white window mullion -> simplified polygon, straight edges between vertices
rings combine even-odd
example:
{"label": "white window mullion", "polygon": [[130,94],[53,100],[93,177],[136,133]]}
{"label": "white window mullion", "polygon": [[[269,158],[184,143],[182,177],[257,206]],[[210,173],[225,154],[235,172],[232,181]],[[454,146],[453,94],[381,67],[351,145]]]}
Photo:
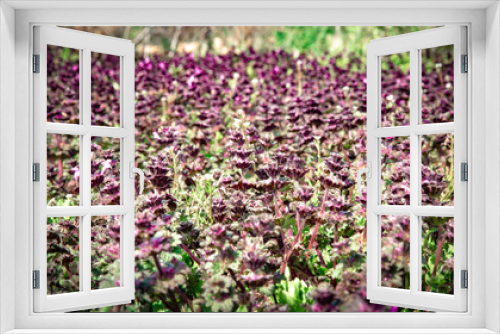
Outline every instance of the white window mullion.
{"label": "white window mullion", "polygon": [[380,138],[392,137],[403,136],[410,136],[410,133],[421,135],[430,135],[443,134],[454,133],[455,126],[453,122],[447,123],[425,124],[407,126],[383,127],[375,129],[373,135]]}
{"label": "white window mullion", "polygon": [[379,215],[409,215],[411,212],[411,207],[408,205],[377,205],[373,208],[373,212]]}
{"label": "white window mullion", "polygon": [[381,232],[380,221],[380,216],[375,211],[375,207],[380,205],[380,141],[375,135],[375,130],[380,126],[380,105],[378,97],[381,89],[380,78],[380,58],[376,55],[371,53],[371,49],[368,47],[367,68],[367,83],[374,83],[367,86],[367,103],[368,110],[373,110],[375,115],[372,117],[367,117],[367,162],[371,164],[372,171],[371,178],[367,178],[367,239],[375,241],[367,244],[367,297],[377,299],[374,294],[377,290],[380,280],[380,268],[381,254],[379,237]]}
{"label": "white window mullion", "polygon": [[[421,251],[418,246],[420,237],[419,223],[420,217],[412,211],[410,215],[410,290],[412,294],[418,291],[421,279],[419,275],[421,263]],[[421,153],[419,135],[411,130],[410,137],[410,204],[411,208],[416,208],[419,204],[421,188],[420,182],[421,160]],[[419,51],[415,48],[410,49],[410,126],[412,129],[419,125],[419,117],[420,113],[419,109],[420,91],[420,70]]]}
{"label": "white window mullion", "polygon": [[102,137],[121,138],[126,137],[129,133],[125,129],[116,127],[93,126],[92,127],[91,125],[90,130],[92,136]]}
{"label": "white window mullion", "polygon": [[[90,209],[91,203],[91,134],[89,130],[91,124],[91,53],[88,47],[83,50],[81,86],[83,86],[81,98],[83,102],[82,115],[82,122],[87,131],[82,137],[83,148],[80,160],[83,168],[81,189],[84,209]],[[81,272],[81,278],[80,282],[81,290],[86,293],[90,293],[91,289],[91,215],[89,210],[82,218],[82,222],[80,230],[81,258],[80,268]]]}
{"label": "white window mullion", "polygon": [[135,57],[134,50],[132,47],[131,52],[121,57],[121,72],[127,74],[120,76],[122,89],[120,106],[121,112],[120,120],[122,129],[127,133],[121,141],[123,149],[121,153],[121,171],[122,169],[121,184],[122,194],[129,194],[132,196],[123,196],[121,199],[122,203],[128,212],[121,217],[120,259],[121,271],[121,285],[132,300],[134,296],[135,283],[134,278],[135,270],[134,257],[135,249],[134,245],[135,231],[135,214],[134,210],[135,192],[135,184],[133,175],[130,170],[135,164],[135,81],[125,80],[125,76],[135,72]]}
{"label": "white window mullion", "polygon": [[378,205],[374,207],[373,212],[379,215],[403,215],[408,216],[412,213],[422,217],[455,217],[455,210],[453,206],[419,206],[413,207],[409,205]]}
{"label": "white window mullion", "polygon": [[[447,123],[424,124],[419,124],[411,127],[412,132],[419,135],[432,135],[441,134],[454,133],[454,128],[455,126],[453,122]],[[421,94],[416,97],[420,100],[418,101],[419,108],[418,106],[420,112],[421,108]],[[419,72],[419,77],[421,80],[421,75]],[[421,92],[421,87],[419,87],[419,88]],[[420,115],[419,118],[420,120]]]}
{"label": "white window mullion", "polygon": [[[128,135],[128,131],[122,128],[107,127],[101,126],[95,126],[74,124],[56,123],[47,123],[47,133],[61,134],[74,135],[84,135],[90,132],[92,136],[107,137],[116,138],[120,138],[124,137]],[[81,106],[80,110],[85,110]],[[82,92],[79,96],[83,96]]]}
{"label": "white window mullion", "polygon": [[388,137],[409,136],[411,129],[409,126],[395,126],[393,127],[380,127],[373,130],[373,135],[380,138]]}
{"label": "white window mullion", "polygon": [[[120,199],[120,205],[124,205],[127,201],[127,197],[122,195],[126,192],[125,179],[129,177],[127,168],[127,147],[125,138],[121,138],[120,141]],[[126,233],[125,228],[125,215],[120,215],[120,239],[119,243],[120,255],[120,285],[125,287],[124,280],[127,276],[125,272],[127,265],[125,262],[126,256],[125,258],[124,252],[126,243],[125,240]],[[123,129],[126,118],[124,116],[126,109],[124,98],[125,94],[122,92],[120,95],[120,101],[119,105],[120,111],[120,129]],[[125,86],[124,73],[126,70],[124,67],[124,57],[120,57],[120,89],[124,90]]]}

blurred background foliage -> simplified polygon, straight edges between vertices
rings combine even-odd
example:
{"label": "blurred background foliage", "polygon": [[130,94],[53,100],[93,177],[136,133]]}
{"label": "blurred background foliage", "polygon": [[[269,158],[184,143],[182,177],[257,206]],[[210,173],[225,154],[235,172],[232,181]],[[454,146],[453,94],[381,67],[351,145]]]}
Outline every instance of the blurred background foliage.
{"label": "blurred background foliage", "polygon": [[[367,44],[370,40],[429,29],[435,27],[395,26],[243,26],[190,26],[126,27],[88,27],[67,27],[73,29],[121,38],[129,39],[136,44],[137,56],[147,58],[157,55],[172,55],[176,52],[181,53],[192,53],[196,56],[203,56],[208,52],[216,54],[224,54],[233,49],[237,52],[243,52],[251,48],[258,52],[263,52],[281,49],[287,52],[297,54],[306,54],[310,57],[326,56],[331,57],[337,57],[338,66],[347,63],[351,57],[365,58]],[[401,59],[402,63],[408,62],[406,59]]]}

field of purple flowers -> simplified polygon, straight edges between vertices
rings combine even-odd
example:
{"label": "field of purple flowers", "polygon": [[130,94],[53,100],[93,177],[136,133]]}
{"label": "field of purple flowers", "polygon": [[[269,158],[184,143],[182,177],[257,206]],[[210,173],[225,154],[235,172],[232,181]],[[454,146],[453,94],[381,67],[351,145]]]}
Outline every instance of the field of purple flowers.
{"label": "field of purple flowers", "polygon": [[[178,53],[136,60],[136,165],[146,172],[145,191],[136,201],[136,298],[133,304],[104,308],[96,311],[133,312],[349,312],[395,311],[399,309],[369,303],[366,299],[366,195],[359,195],[354,184],[357,172],[366,165],[366,76],[363,59],[353,57],[348,64],[342,64],[334,58],[292,54],[281,50],[258,52],[251,50],[199,56]],[[427,291],[453,294],[453,219],[423,218],[422,286]],[[78,218],[48,220],[48,289],[50,294],[78,291]],[[422,137],[422,202],[429,205],[453,205],[453,135],[433,135]],[[47,122],[79,123],[78,55],[67,49],[54,49],[49,54],[49,103]],[[79,137],[48,134],[48,205],[78,205]],[[453,121],[453,69],[449,49],[428,53],[423,69],[423,122],[430,123]],[[409,288],[409,217],[382,216],[382,286]],[[93,289],[119,285],[119,217],[93,217],[92,228]],[[95,125],[117,126],[119,122],[119,62],[112,57],[95,55],[92,61],[92,118]],[[398,137],[382,139],[382,203],[391,205],[409,203],[409,138]],[[119,140],[94,137],[92,141],[92,200],[95,205],[119,204]],[[392,56],[383,65],[382,98],[382,126],[407,125],[409,118],[409,74],[404,57]]]}

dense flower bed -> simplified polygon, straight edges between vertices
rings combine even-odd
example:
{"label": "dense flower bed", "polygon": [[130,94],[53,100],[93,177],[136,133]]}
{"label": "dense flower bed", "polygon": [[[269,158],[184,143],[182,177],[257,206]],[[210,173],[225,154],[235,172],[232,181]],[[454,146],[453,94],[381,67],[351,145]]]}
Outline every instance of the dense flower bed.
{"label": "dense flower bed", "polygon": [[[249,52],[195,57],[189,54],[136,60],[136,165],[146,171],[145,192],[136,199],[136,299],[133,304],[105,309],[109,311],[237,312],[336,311],[395,311],[399,309],[371,304],[366,300],[366,192],[359,196],[354,181],[358,170],[366,165],[366,77],[363,60],[355,58],[342,67],[335,58],[296,56],[280,50],[263,53]],[[453,293],[453,220],[438,218],[423,218],[423,288],[428,291]],[[78,219],[49,220],[49,292],[56,293],[78,290]],[[434,205],[453,205],[453,137],[448,134],[423,137],[423,203]],[[78,138],[48,134],[48,205],[78,205]],[[78,60],[76,55],[61,56],[64,51],[59,50],[49,58],[49,99],[54,107],[49,110],[47,121],[78,123]],[[409,289],[409,218],[383,216],[382,221],[382,285]],[[453,71],[448,54],[442,59],[431,59],[424,69],[422,120],[427,123],[453,121]],[[92,234],[93,288],[105,288],[119,284],[118,244],[119,217],[94,217]],[[119,63],[111,57],[97,56],[93,57],[92,84],[93,88],[92,117],[94,124],[112,126],[119,124]],[[382,202],[388,204],[407,204],[409,200],[409,139],[401,137],[382,140]],[[94,137],[92,141],[92,204],[119,204],[119,141]],[[409,114],[409,71],[393,56],[383,68],[383,126],[403,125]]]}

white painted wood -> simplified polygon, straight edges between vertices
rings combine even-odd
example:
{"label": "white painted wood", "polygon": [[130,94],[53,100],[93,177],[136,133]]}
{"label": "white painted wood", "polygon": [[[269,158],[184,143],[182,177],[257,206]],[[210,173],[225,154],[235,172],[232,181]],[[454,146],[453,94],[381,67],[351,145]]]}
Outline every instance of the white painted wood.
{"label": "white painted wood", "polygon": [[122,267],[120,272],[122,285],[128,290],[126,295],[129,300],[135,300],[135,211],[134,213],[135,185],[134,178],[129,178],[130,171],[129,170],[131,162],[135,162],[135,59],[135,50],[133,44],[129,44],[129,51],[121,59],[121,66],[125,75],[120,76],[122,93],[120,95],[122,98],[120,106],[121,110],[121,126],[128,132],[127,135],[122,137],[121,148],[121,173],[122,177],[121,188],[121,204],[128,209],[122,216],[120,246],[121,258],[120,263]]}
{"label": "white painted wood", "polygon": [[454,182],[454,203],[455,207],[454,226],[454,266],[455,296],[459,295],[460,304],[460,310],[464,312],[467,308],[467,289],[461,289],[461,270],[469,270],[467,259],[467,250],[468,200],[467,191],[469,182],[463,182],[460,177],[461,163],[469,163],[469,154],[467,150],[467,78],[468,74],[461,73],[461,67],[460,56],[467,53],[467,32],[465,27],[461,27],[459,31],[454,50],[454,114],[455,131],[454,134],[454,169],[455,173]]}
{"label": "white painted wood", "polygon": [[[34,50],[40,55],[40,73],[34,75],[35,109],[35,127],[34,160],[40,163],[40,182],[34,185],[35,252],[34,269],[40,270],[40,289],[34,290],[34,312],[70,311],[93,308],[104,304],[108,305],[128,303],[134,299],[134,207],[134,181],[128,177],[125,162],[134,161],[134,50],[134,46],[130,41],[79,32],[67,29],[41,26],[35,28]],[[46,123],[47,98],[47,45],[55,45],[80,49],[80,125]],[[80,217],[79,264],[79,292],[47,295],[47,217],[68,217],[66,216]],[[46,173],[47,168],[46,155],[47,133],[80,135],[80,206],[68,207],[46,207],[47,190]],[[123,91],[120,95],[121,115],[122,124],[119,128],[91,126],[91,52],[98,52],[116,55],[122,59],[120,79]],[[121,215],[120,229],[120,287],[97,290],[91,290],[91,218],[98,215]],[[121,139],[120,162],[121,205],[109,206],[91,206],[91,136],[107,136]]]}
{"label": "white painted wood", "polygon": [[4,334],[74,334],[232,334],[236,333],[249,334],[301,334],[305,333],[318,334],[494,334],[495,332],[486,329],[472,328],[462,329],[464,328],[452,329],[433,329],[429,330],[423,329],[391,329],[387,328],[367,329],[317,329],[313,330],[299,329],[282,329],[265,328],[261,329],[242,329],[238,330],[230,329],[140,329],[116,329],[70,330],[66,329],[64,330],[18,329],[10,331]]}
{"label": "white painted wood", "polygon": [[15,68],[13,64],[15,60],[15,9],[0,1],[0,104],[0,292],[0,333],[15,328],[15,315],[13,306],[15,302],[15,265],[13,257],[13,244],[15,229],[15,192],[16,186],[15,177],[16,173],[15,154],[13,143],[15,136],[15,119],[12,114],[15,109],[15,92]]}
{"label": "white painted wood", "polygon": [[366,329],[317,329],[313,330],[299,329],[276,329],[272,328],[252,329],[245,328],[240,330],[228,329],[134,329],[108,329],[72,330],[17,329],[4,334],[65,334],[69,333],[82,334],[232,334],[236,332],[244,334],[301,334],[305,333],[318,334],[491,334],[496,333],[486,329],[476,328],[438,329],[433,329],[429,330],[423,329],[392,329],[388,328]]}
{"label": "white painted wood", "polygon": [[381,127],[374,129],[373,135],[380,138],[387,137],[406,136],[410,136],[411,133],[419,135],[426,134],[437,134],[454,133],[454,123],[437,123],[435,124],[419,124],[407,126]]}
{"label": "white painted wood", "polygon": [[[420,50],[416,48],[410,48],[410,127],[415,128],[421,124],[421,91],[420,87],[421,83],[421,63]],[[414,294],[420,290],[421,284],[420,268],[421,266],[421,249],[419,248],[421,236],[421,217],[412,210],[410,216],[410,293]],[[415,131],[411,131],[410,136],[410,203],[412,208],[416,208],[421,202],[421,140],[419,135]],[[410,296],[407,301],[408,304],[413,304]]]}
{"label": "white painted wood", "polygon": [[122,128],[107,127],[101,126],[80,125],[76,124],[52,123],[47,123],[47,133],[52,133],[74,135],[84,135],[88,133],[92,136],[96,136],[118,138],[126,137],[130,132]]}
{"label": "white painted wood", "polygon": [[425,206],[421,206],[417,205],[413,206],[393,205],[376,205],[373,209],[373,213],[380,215],[405,215],[409,216],[413,212],[419,216],[442,217],[454,217],[454,207],[449,207]]}
{"label": "white painted wood", "polygon": [[[412,133],[419,135],[443,134],[450,133],[454,133],[455,126],[454,123],[437,123],[435,124],[418,124],[414,126],[412,126]],[[420,92],[421,91],[421,87],[419,86],[418,88]],[[417,57],[417,55],[414,56]]]}
{"label": "white painted wood", "polygon": [[[485,14],[483,10],[456,10],[458,3],[437,1],[421,6],[420,2],[391,2],[390,9],[383,9],[378,1],[370,2],[370,7],[361,4],[357,10],[335,9],[263,9],[263,4],[252,10],[227,9],[225,4],[216,7],[213,1],[207,2],[205,10],[196,5],[181,4],[180,9],[128,10],[121,9],[129,2],[106,3],[110,11],[88,9],[60,10],[64,4],[59,1],[50,5],[58,11],[23,10],[16,13],[16,89],[15,93],[16,135],[15,139],[16,161],[16,214],[15,249],[13,242],[1,245],[14,253],[16,277],[16,328],[18,333],[202,333],[254,332],[327,333],[491,333],[485,329],[485,290],[499,284],[496,279],[484,280],[486,247],[484,241],[485,232],[498,221],[497,216],[485,215],[484,206],[486,139],[485,124],[498,110],[486,107],[486,102],[498,97],[499,85],[490,85],[485,89],[485,78],[498,81],[497,72],[485,71],[485,36],[492,36],[492,31],[485,29]],[[468,104],[474,116],[469,113],[469,143],[473,156],[470,162],[470,187],[469,216],[474,227],[469,246],[471,271],[469,275],[469,308],[468,313],[396,314],[370,314],[348,313],[326,314],[90,314],[32,313],[31,261],[25,261],[33,254],[32,241],[32,183],[29,178],[32,159],[32,100],[26,97],[31,95],[32,78],[29,65],[31,60],[31,23],[73,25],[196,25],[383,25],[401,25],[403,21],[405,25],[423,26],[469,22],[471,41],[469,45],[471,74],[468,79],[471,89]],[[103,2],[88,1],[78,3],[94,9]],[[421,7],[426,9],[398,10],[395,6]],[[446,4],[446,10],[430,9],[437,3]],[[499,304],[498,300],[488,294],[490,305]],[[490,321],[498,321],[499,313],[490,314]],[[489,233],[490,240],[500,241],[496,234]],[[47,6],[47,1],[37,1],[37,6]],[[498,254],[488,253],[488,259],[498,258]],[[358,2],[345,1],[344,7]],[[498,142],[490,141],[489,145],[495,148]],[[474,8],[479,8],[478,2],[471,2]],[[32,8],[33,4],[26,3],[26,8]],[[490,186],[490,192],[499,189]],[[14,83],[14,76],[7,78]],[[489,41],[493,45],[499,41]]]}
{"label": "white painted wood", "polygon": [[162,9],[199,9],[204,10],[216,8],[239,9],[245,10],[252,9],[276,9],[283,10],[296,9],[300,10],[305,9],[318,9],[322,10],[327,9],[392,9],[396,7],[399,9],[448,9],[452,7],[456,9],[471,9],[486,8],[491,5],[495,1],[478,1],[470,0],[457,2],[450,6],[450,2],[445,0],[428,1],[403,1],[395,5],[393,1],[377,1],[376,6],[373,1],[342,1],[312,0],[307,2],[294,0],[281,0],[259,1],[246,0],[231,2],[220,0],[216,1],[194,0],[167,0],[163,1],[145,0],[141,0],[139,5],[136,1],[102,0],[97,2],[81,0],[74,0],[61,3],[57,0],[47,1],[27,0],[23,1],[13,0],[4,1],[17,9],[59,9],[63,8],[68,9],[125,9],[140,10],[151,9],[155,10]]}
{"label": "white painted wood", "polygon": [[[380,160],[379,156],[380,144],[378,137],[373,136],[374,131],[380,127],[380,118],[378,117],[379,101],[378,97],[381,91],[380,78],[380,59],[368,45],[367,52],[367,120],[367,163],[371,163],[372,167],[372,178],[367,181],[367,221],[366,225],[367,231],[367,241],[367,292],[376,290],[380,281],[380,274],[379,265],[380,259],[379,255],[380,251],[380,237],[381,233],[380,222],[380,216],[375,212],[374,208],[381,205],[380,197],[377,195],[380,191]],[[375,117],[370,116],[369,111],[376,112]],[[367,295],[368,298],[372,297]]]}
{"label": "white painted wood", "polygon": [[[466,121],[467,91],[466,87],[467,75],[461,73],[460,55],[467,53],[465,27],[453,26],[408,34],[371,41],[368,46],[368,102],[368,125],[367,129],[368,147],[368,160],[374,167],[372,179],[368,179],[368,203],[367,207],[368,245],[368,280],[367,295],[370,300],[377,303],[426,310],[440,310],[466,312],[467,308],[467,290],[460,288],[460,271],[467,269],[466,255],[467,251],[467,183],[460,180],[460,164],[467,161],[467,140]],[[454,45],[454,123],[421,125],[421,67],[420,50],[445,45]],[[450,296],[422,291],[421,274],[421,266],[422,252],[421,248],[422,220],[426,216],[454,217],[454,295]],[[454,195],[455,207],[439,207],[421,206],[421,135],[436,133],[454,133]],[[381,114],[380,107],[381,90],[380,57],[386,55],[410,51],[410,125],[406,127],[380,128]],[[380,218],[381,214],[406,215],[410,216],[410,290],[386,288],[381,286],[381,249]],[[403,136],[410,136],[410,206],[397,206],[393,207],[380,205],[380,137]]]}
{"label": "white painted wood", "polygon": [[[80,215],[80,279],[79,284],[82,297],[79,297],[84,300],[91,290],[91,214],[87,211]],[[80,94],[81,104],[80,126],[88,129],[91,125],[91,51],[87,48],[81,48],[80,55],[80,74],[82,79],[80,83]],[[89,181],[91,180],[91,134],[87,131],[80,136],[82,142],[81,147],[80,165],[83,170],[81,174],[80,198],[82,207],[88,209],[91,204],[91,185]],[[75,307],[79,300],[78,296],[72,297],[69,293],[71,305],[65,305],[66,308],[60,311],[66,311]],[[55,300],[55,304],[60,302],[56,299],[50,299],[51,302]],[[93,299],[92,304],[98,304]],[[35,303],[35,312],[37,311]]]}
{"label": "white painted wood", "polygon": [[77,206],[55,207],[47,207],[46,210],[47,217],[71,217],[82,216],[89,213],[93,216],[112,215],[119,215],[126,214],[131,212],[129,208],[125,206],[121,205],[110,205],[108,206]]}
{"label": "white painted wood", "polygon": [[496,239],[500,232],[500,198],[498,190],[500,186],[500,150],[498,149],[500,141],[500,99],[500,62],[496,60],[500,59],[500,3],[498,2],[488,8],[486,12],[486,25],[490,34],[486,38],[486,59],[488,72],[493,75],[486,77],[486,94],[490,93],[491,98],[486,98],[486,110],[492,112],[487,116],[486,133],[488,140],[485,144],[486,159],[485,168],[485,175],[487,175],[487,182],[484,188],[487,194],[485,206],[489,221],[496,222],[489,225],[485,241],[488,251],[485,277],[488,287],[485,299],[486,305],[486,328],[500,333],[500,321],[499,317],[500,311],[500,284],[498,284],[500,273],[500,243]]}

